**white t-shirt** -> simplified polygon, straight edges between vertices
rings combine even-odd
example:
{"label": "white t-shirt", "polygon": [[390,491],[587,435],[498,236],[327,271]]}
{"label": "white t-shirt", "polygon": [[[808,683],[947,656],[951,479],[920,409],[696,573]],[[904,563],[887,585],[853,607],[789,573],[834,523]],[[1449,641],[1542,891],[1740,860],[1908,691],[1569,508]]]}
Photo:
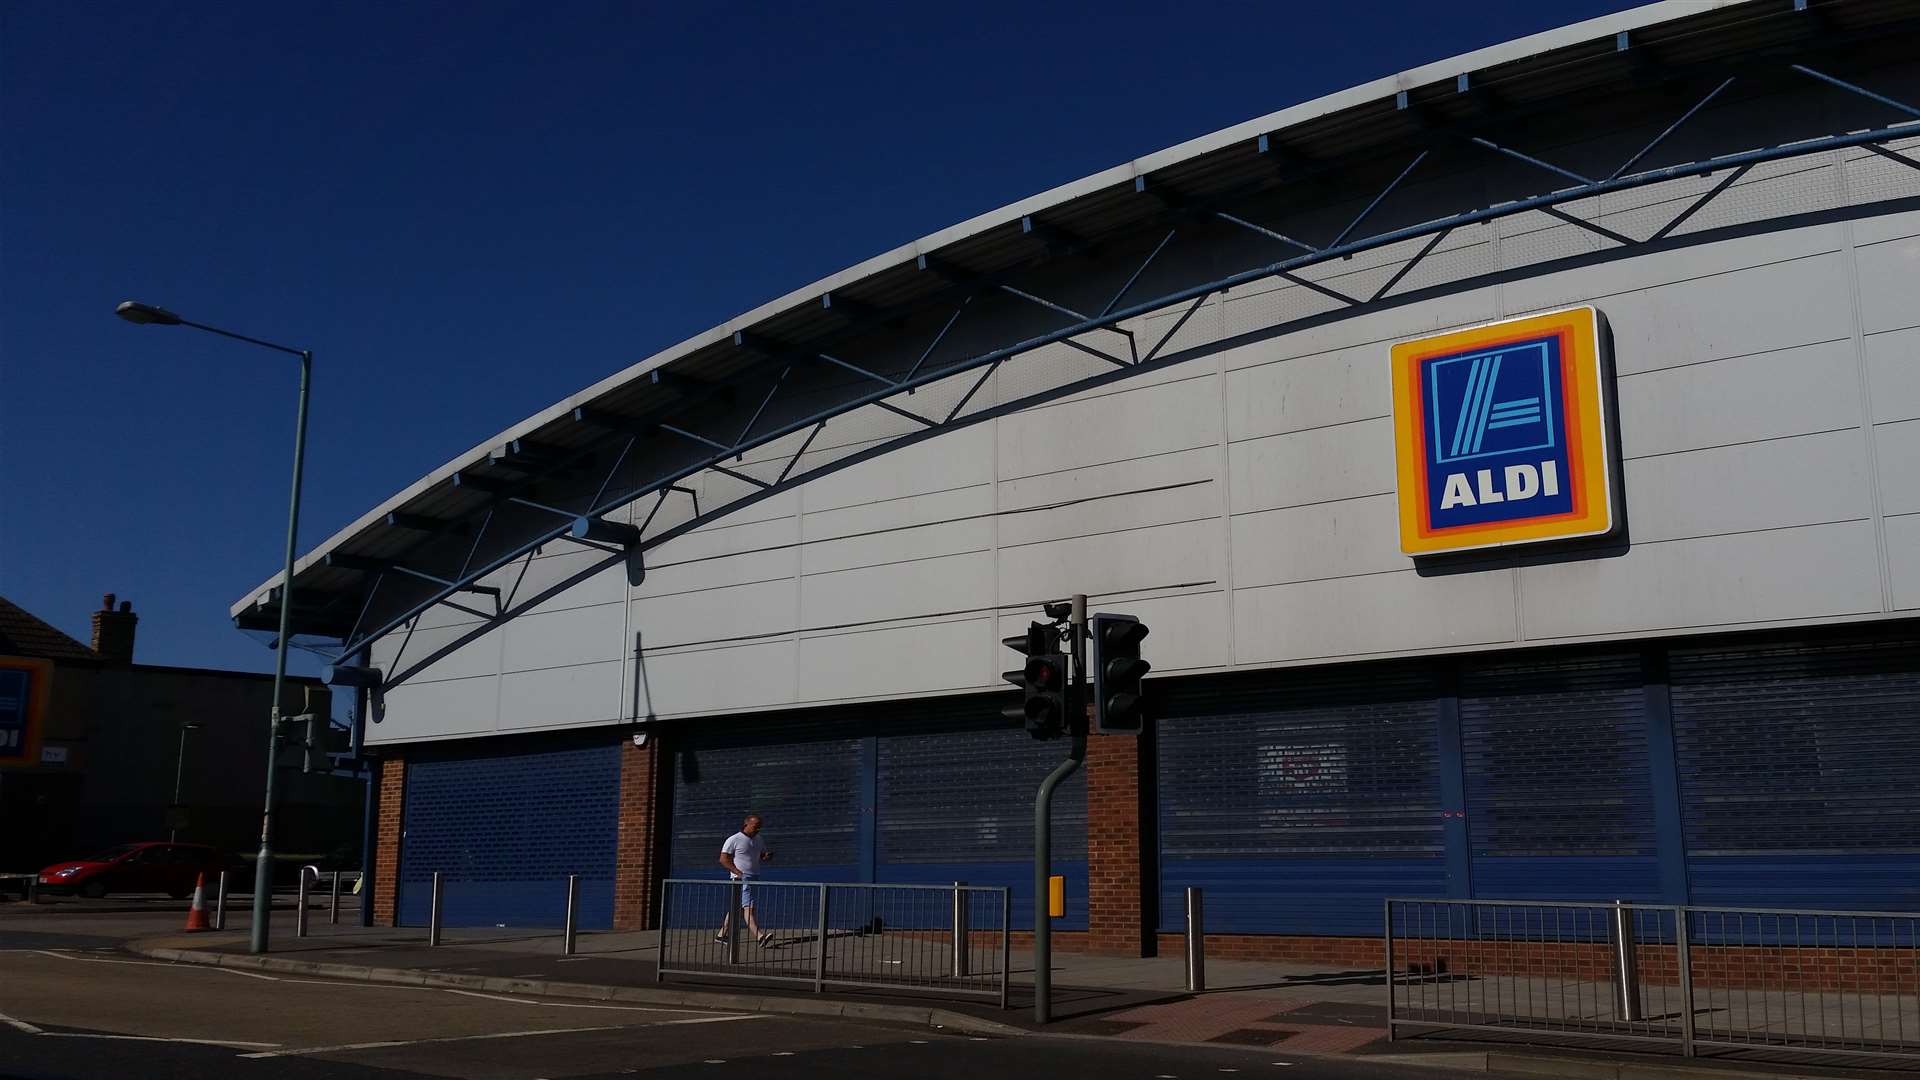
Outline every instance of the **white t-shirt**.
{"label": "white t-shirt", "polygon": [[749,837],[743,832],[737,832],[726,840],[721,849],[722,854],[730,855],[734,865],[743,876],[751,878],[757,875],[766,853],[765,841],[757,836]]}

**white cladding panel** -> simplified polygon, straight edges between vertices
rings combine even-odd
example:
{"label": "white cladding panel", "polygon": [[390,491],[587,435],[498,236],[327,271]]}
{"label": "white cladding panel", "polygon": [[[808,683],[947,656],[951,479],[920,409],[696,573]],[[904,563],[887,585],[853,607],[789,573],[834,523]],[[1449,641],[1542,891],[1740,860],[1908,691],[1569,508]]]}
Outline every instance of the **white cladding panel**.
{"label": "white cladding panel", "polygon": [[[524,589],[582,579],[502,630],[477,636],[470,616],[434,615],[404,646],[399,670],[447,649],[390,693],[374,741],[399,741],[530,728],[624,722],[634,715],[697,716],[997,688],[1012,655],[1000,646],[1048,598],[1086,591],[1097,609],[1137,614],[1154,628],[1146,652],[1161,675],[1868,617],[1920,607],[1920,213],[1902,213],[1774,231],[1610,259],[1280,332],[1271,321],[1325,309],[1325,297],[1297,286],[1244,288],[1205,304],[1171,346],[1192,356],[1174,368],[966,428],[848,468],[650,551],[645,584],[631,588],[619,559],[556,548],[532,565]],[[1387,359],[1391,341],[1567,303],[1593,303],[1611,326],[1629,545],[1597,555],[1421,573],[1398,549]],[[1446,257],[1493,270],[1607,245],[1550,221],[1461,230],[1403,288],[1444,281]],[[1832,199],[1831,165],[1748,178],[1736,193],[1760,208],[1787,198]],[[1624,196],[1607,208],[1615,227],[1632,229],[1649,207]],[[1354,289],[1381,276],[1371,264],[1344,269]],[[1173,325],[1164,314],[1138,321],[1142,338]],[[391,670],[398,634],[377,647],[375,661]]]}

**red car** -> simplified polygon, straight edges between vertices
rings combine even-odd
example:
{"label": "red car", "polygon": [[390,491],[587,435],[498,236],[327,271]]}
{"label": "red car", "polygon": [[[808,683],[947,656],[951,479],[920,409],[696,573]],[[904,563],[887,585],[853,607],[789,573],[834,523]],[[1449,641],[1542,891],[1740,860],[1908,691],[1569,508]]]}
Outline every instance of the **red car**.
{"label": "red car", "polygon": [[89,898],[100,898],[110,893],[164,893],[176,899],[190,895],[201,872],[212,878],[228,867],[226,858],[217,850],[205,845],[151,842],[122,845],[84,859],[58,863],[48,866],[37,875],[37,891],[42,895],[76,894]]}

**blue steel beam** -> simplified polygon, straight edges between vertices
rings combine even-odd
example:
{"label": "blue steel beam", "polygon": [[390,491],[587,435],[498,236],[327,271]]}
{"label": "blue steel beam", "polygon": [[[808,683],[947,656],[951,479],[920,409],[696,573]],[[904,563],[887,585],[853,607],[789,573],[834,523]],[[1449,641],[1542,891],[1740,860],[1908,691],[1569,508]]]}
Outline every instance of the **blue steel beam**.
{"label": "blue steel beam", "polygon": [[[659,492],[703,471],[723,471],[761,487],[760,497],[845,465],[849,457],[794,476],[791,470],[801,455],[797,453],[773,484],[719,467],[722,460],[810,428],[807,446],[830,419],[970,370],[985,369],[981,378],[939,428],[956,426],[959,412],[999,364],[1015,356],[1096,330],[1114,330],[1117,324],[1184,303],[1199,304],[1216,293],[1272,277],[1289,277],[1306,267],[1509,216],[1658,183],[1733,170],[1742,172],[1758,164],[1854,147],[1869,147],[1920,133],[1920,126],[1903,123],[1745,151],[1594,181],[1343,242],[1171,292],[1071,324],[920,373],[731,446],[683,431],[675,432],[716,448],[715,455],[603,499],[587,516],[600,516],[647,494]],[[347,642],[339,654],[345,656],[410,622],[420,613],[566,532],[564,525],[544,532],[420,601],[376,629]],[[654,547],[742,504],[736,503],[694,517],[643,541],[646,548]],[[1809,71],[1818,77],[1920,117],[1920,111]],[[1348,233],[1422,160],[1418,156],[1348,229]],[[1035,302],[1065,312],[1061,306],[1009,289]],[[1688,217],[1706,202],[1703,198],[1681,213]],[[1663,236],[1675,226],[1671,224],[1655,235]],[[922,438],[937,428],[915,434]]]}

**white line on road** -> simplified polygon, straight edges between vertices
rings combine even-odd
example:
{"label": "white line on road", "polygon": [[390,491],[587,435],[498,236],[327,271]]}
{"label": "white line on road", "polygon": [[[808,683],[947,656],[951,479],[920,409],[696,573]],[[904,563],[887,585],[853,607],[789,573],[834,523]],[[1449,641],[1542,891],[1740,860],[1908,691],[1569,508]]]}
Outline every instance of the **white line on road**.
{"label": "white line on road", "polygon": [[30,1023],[0,1013],[0,1023],[4,1023],[8,1026],[31,1035],[41,1034],[43,1030]]}
{"label": "white line on road", "polygon": [[247,977],[259,980],[272,981],[283,981],[277,977],[260,973],[247,971],[224,967],[217,967],[213,969],[231,975]]}
{"label": "white line on road", "polygon": [[301,1048],[240,1055],[251,1060],[290,1056],[299,1056],[396,1047],[562,1034],[618,1030],[615,1026],[602,1027],[547,1029],[413,1040],[383,1041]]}
{"label": "white line on road", "polygon": [[131,966],[145,966],[178,967],[183,966],[171,963],[75,956],[49,950],[36,949],[30,951],[53,958],[77,962],[112,964]]}
{"label": "white line on road", "polygon": [[164,1037],[84,1032],[42,1032],[36,1033],[41,1037],[97,1039],[108,1040],[198,1044],[240,1049],[257,1049],[263,1047],[275,1047],[281,1045],[276,1043],[210,1039],[197,1039],[181,1037]]}
{"label": "white line on road", "polygon": [[642,1012],[649,1013],[687,1014],[698,1010],[606,1005],[528,1000],[526,998],[455,989],[435,987],[418,987],[413,989],[439,990],[457,995],[529,1006]]}
{"label": "white line on road", "polygon": [[385,1041],[278,1050],[240,1055],[244,1058],[255,1059],[335,1053],[360,1050],[550,1035],[627,1030],[637,1027],[663,1026],[702,1023],[711,1023],[761,1018],[756,1013],[713,1017],[705,1017],[643,1025],[615,1025],[573,1028],[546,1029],[412,1040]]}

